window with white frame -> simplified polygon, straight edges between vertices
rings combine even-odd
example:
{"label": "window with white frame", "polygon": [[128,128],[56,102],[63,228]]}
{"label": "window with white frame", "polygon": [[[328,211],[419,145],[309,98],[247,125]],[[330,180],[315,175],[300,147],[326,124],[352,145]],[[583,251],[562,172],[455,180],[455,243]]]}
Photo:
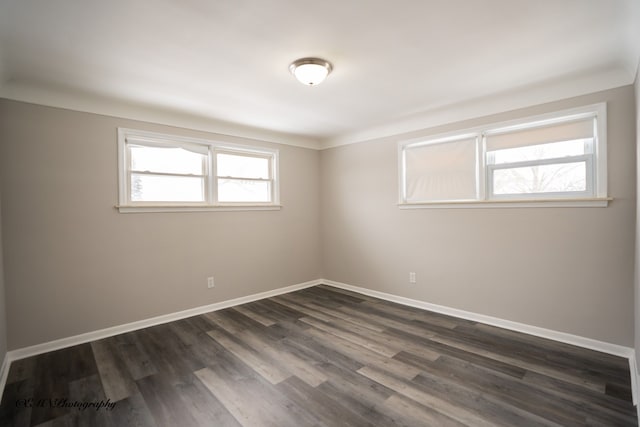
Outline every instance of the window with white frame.
{"label": "window with white frame", "polygon": [[502,202],[579,200],[606,199],[606,104],[599,104],[496,125],[491,125],[447,135],[403,142],[399,146],[400,192],[400,205],[409,205],[498,201]]}
{"label": "window with white frame", "polygon": [[119,207],[121,211],[141,209],[159,210],[172,209],[240,208],[244,209],[278,207],[279,202],[278,181],[278,150],[254,147],[126,129],[119,129],[118,147],[120,188]]}

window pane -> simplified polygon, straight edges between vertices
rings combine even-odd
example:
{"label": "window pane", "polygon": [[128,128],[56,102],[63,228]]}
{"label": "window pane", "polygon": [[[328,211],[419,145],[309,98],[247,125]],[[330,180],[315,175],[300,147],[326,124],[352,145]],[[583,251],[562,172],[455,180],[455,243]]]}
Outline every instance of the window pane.
{"label": "window pane", "polygon": [[447,200],[467,200],[476,198],[476,149],[475,138],[460,141],[441,143],[409,148],[405,151],[406,167],[406,202],[413,202]]}
{"label": "window pane", "polygon": [[218,179],[218,201],[223,202],[271,202],[271,183],[267,181],[257,181],[233,179]]}
{"label": "window pane", "polygon": [[587,184],[586,169],[586,162],[542,165],[535,166],[493,170],[493,191],[495,195],[518,194],[528,194],[562,192],[575,192],[586,191]]}
{"label": "window pane", "polygon": [[269,179],[271,178],[269,173],[270,159],[263,157],[259,157],[218,153],[217,156],[217,176],[222,177],[250,178]]}
{"label": "window pane", "polygon": [[570,156],[576,156],[585,154],[585,143],[589,143],[593,139],[579,139],[545,144],[498,150],[489,152],[489,163],[498,164],[510,163],[523,161],[540,160],[554,158],[560,158]]}
{"label": "window pane", "polygon": [[145,175],[131,173],[131,200],[135,202],[202,202],[205,200],[204,195],[204,179],[197,177],[165,176]]}
{"label": "window pane", "polygon": [[177,147],[167,148],[138,146],[134,145],[130,145],[131,161],[131,167],[133,171],[141,171],[171,173],[184,174],[204,175],[204,161],[207,156],[182,149]]}

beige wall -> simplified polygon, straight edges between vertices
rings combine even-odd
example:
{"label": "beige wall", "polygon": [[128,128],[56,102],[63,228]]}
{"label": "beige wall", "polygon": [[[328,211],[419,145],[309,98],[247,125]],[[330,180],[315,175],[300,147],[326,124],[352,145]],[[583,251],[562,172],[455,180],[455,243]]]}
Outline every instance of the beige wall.
{"label": "beige wall", "polygon": [[[113,207],[117,200],[116,127],[125,127],[208,138],[216,135],[158,125],[3,100],[0,101],[0,185],[9,350],[323,277],[367,288],[624,345],[633,344],[633,281],[635,205],[634,88],[627,87],[396,137],[321,151],[281,145],[282,210],[273,212],[230,212],[119,214]],[[397,140],[430,134],[603,101],[609,102],[609,193],[615,199],[608,208],[482,209],[397,209]],[[216,276],[216,289],[206,290],[206,276]],[[408,271],[416,271],[418,284],[408,285]],[[233,137],[232,142],[256,143]],[[0,351],[2,320],[0,303]]]}
{"label": "beige wall", "polygon": [[[634,89],[629,86],[623,88],[400,136],[326,150],[321,153],[322,224],[323,270],[325,278],[388,293],[627,346],[633,345],[633,301],[635,182]],[[459,129],[603,101],[608,102],[609,195],[616,199],[606,208],[565,208],[435,209],[401,210],[397,208],[397,140]],[[417,285],[408,284],[409,271],[417,272]]]}
{"label": "beige wall", "polygon": [[[216,135],[91,114],[0,100],[0,176],[2,200],[2,230],[4,234],[4,267],[6,288],[9,350],[18,348],[303,282],[320,277],[319,230],[319,155],[317,151],[289,146],[255,143],[280,149],[281,200],[284,207],[281,211],[119,214],[114,208],[117,200],[117,126],[214,139]],[[206,289],[206,276],[215,276],[216,288]],[[256,142],[230,137],[231,142],[250,144]]]}
{"label": "beige wall", "polygon": [[636,362],[640,369],[640,83],[639,79],[640,75],[640,65],[636,74],[634,87],[635,91],[636,134],[636,212],[635,235],[636,239],[635,246],[635,278],[634,283],[635,299],[634,297],[635,305],[635,340]]}
{"label": "beige wall", "polygon": [[2,220],[1,216],[2,206],[2,202],[1,191],[0,194],[0,366],[5,358],[7,351],[7,334],[6,311],[5,288],[4,279],[3,256],[2,231]]}

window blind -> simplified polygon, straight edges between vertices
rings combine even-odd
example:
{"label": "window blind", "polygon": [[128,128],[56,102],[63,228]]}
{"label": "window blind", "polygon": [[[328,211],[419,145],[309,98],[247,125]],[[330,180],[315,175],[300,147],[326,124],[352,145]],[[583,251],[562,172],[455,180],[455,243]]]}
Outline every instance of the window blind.
{"label": "window blind", "polygon": [[595,125],[593,116],[588,118],[567,122],[556,123],[543,126],[512,130],[498,130],[491,132],[485,133],[486,143],[486,150],[490,151],[549,143],[582,139],[593,138]]}

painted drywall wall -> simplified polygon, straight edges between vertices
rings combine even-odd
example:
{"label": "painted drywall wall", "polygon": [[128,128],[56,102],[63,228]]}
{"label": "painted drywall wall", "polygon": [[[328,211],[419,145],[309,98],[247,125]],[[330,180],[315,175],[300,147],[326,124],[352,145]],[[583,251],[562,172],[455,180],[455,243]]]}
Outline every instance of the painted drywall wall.
{"label": "painted drywall wall", "polygon": [[638,367],[638,372],[640,372],[640,279],[640,83],[639,79],[640,73],[640,65],[636,73],[634,86],[635,90],[636,136],[636,212],[635,235],[635,254],[634,299],[635,319],[634,326],[634,337],[636,357],[636,363]]}
{"label": "painted drywall wall", "polygon": [[5,358],[7,351],[7,333],[6,310],[5,289],[4,278],[3,255],[2,232],[2,220],[1,216],[2,206],[2,198],[0,192],[0,366]]}
{"label": "painted drywall wall", "polygon": [[[319,152],[314,150],[227,137],[226,141],[272,147],[280,149],[281,211],[269,211],[121,214],[113,207],[117,202],[117,127],[124,127],[217,140],[217,135],[111,117],[2,100],[0,104],[0,169],[2,188],[2,228],[4,235],[5,275],[9,350],[53,340],[320,278],[319,229]],[[206,276],[215,276],[216,287],[210,290],[206,287]]]}
{"label": "painted drywall wall", "polygon": [[[321,215],[323,270],[325,278],[357,286],[626,346],[633,346],[633,304],[635,184],[634,88],[628,86],[617,89],[408,134],[325,150],[321,154]],[[538,114],[606,101],[608,105],[608,194],[616,199],[606,208],[564,208],[430,209],[400,210],[397,205],[398,197],[397,144],[400,140]],[[417,284],[408,284],[410,271],[416,272]]]}

